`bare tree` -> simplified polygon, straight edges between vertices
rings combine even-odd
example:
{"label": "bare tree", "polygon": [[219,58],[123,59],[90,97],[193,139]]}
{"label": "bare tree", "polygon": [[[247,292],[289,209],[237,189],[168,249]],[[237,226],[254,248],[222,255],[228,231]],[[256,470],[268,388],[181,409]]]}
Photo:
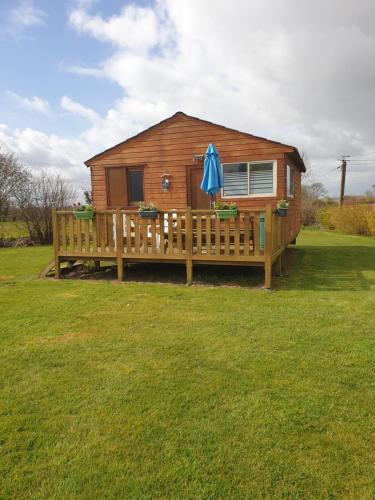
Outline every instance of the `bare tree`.
{"label": "bare tree", "polygon": [[76,191],[63,179],[58,175],[53,175],[43,172],[37,175],[33,175],[29,183],[21,190],[17,194],[17,202],[21,219],[26,223],[31,239],[42,244],[47,244],[51,243],[53,238],[52,229],[51,208],[61,209],[71,206],[76,196]]}
{"label": "bare tree", "polygon": [[90,190],[85,190],[83,191],[84,197],[86,204],[91,205],[93,204],[93,198],[92,191]]}
{"label": "bare tree", "polygon": [[301,217],[303,225],[312,225],[316,223],[316,219],[317,213],[324,203],[323,200],[327,197],[327,192],[324,186],[321,182],[315,182],[311,184],[302,185],[301,192]]}
{"label": "bare tree", "polygon": [[306,152],[305,151],[301,151],[301,157],[304,163],[306,168],[306,172],[303,173],[302,180],[302,185],[307,185],[313,183],[315,180],[310,161]]}
{"label": "bare tree", "polygon": [[30,178],[30,174],[24,166],[19,161],[13,153],[1,152],[0,150],[0,215],[7,215],[9,208],[14,201],[17,193],[21,190],[23,190]]}

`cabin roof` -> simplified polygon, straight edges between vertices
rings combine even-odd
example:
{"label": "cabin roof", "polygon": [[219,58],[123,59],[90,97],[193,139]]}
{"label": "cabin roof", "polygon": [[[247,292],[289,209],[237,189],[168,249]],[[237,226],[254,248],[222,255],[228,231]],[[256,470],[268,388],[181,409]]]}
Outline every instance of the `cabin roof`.
{"label": "cabin roof", "polygon": [[90,166],[90,163],[98,159],[121,146],[131,143],[135,140],[138,139],[163,125],[166,125],[175,118],[178,117],[190,119],[203,123],[219,127],[226,130],[257,139],[281,146],[288,149],[286,152],[290,154],[292,160],[295,162],[302,172],[306,172],[306,168],[303,160],[297,148],[283,143],[237,130],[186,114],[182,111],[178,111],[173,115],[157,123],[135,135],[95,155],[84,162],[86,166]]}

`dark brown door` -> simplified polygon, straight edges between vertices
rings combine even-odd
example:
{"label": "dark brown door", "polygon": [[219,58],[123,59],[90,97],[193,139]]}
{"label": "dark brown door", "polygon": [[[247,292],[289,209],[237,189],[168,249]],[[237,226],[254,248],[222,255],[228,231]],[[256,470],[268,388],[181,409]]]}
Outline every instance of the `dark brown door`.
{"label": "dark brown door", "polygon": [[126,174],[126,169],[122,167],[111,167],[106,169],[107,196],[107,206],[112,208],[119,207],[125,207],[127,204],[127,197]]}
{"label": "dark brown door", "polygon": [[203,173],[203,166],[191,166],[188,170],[188,203],[192,209],[209,209],[210,205],[211,197],[202,191],[200,186],[202,181]]}

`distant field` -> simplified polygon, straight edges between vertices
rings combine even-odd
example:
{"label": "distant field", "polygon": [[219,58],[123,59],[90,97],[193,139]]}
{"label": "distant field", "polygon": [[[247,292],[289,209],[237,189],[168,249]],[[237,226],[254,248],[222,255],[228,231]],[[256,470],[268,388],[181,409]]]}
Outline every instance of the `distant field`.
{"label": "distant field", "polygon": [[0,238],[13,238],[28,237],[28,231],[25,223],[21,221],[9,221],[1,222],[0,220]]}
{"label": "distant field", "polygon": [[[205,286],[202,270],[199,286],[126,282],[36,279],[37,274],[52,257],[51,247],[0,249],[0,497],[18,499],[195,498],[375,498],[375,243],[374,239],[305,230],[290,251],[293,263],[288,277],[275,279],[275,293],[256,288]],[[250,287],[254,280],[252,270],[232,270],[233,280]]]}

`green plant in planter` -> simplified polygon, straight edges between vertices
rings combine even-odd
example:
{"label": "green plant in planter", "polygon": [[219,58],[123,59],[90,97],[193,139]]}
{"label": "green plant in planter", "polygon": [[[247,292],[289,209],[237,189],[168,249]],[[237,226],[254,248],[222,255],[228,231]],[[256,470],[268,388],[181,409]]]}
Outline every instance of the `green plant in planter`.
{"label": "green plant in planter", "polygon": [[76,205],[74,205],[73,210],[76,219],[83,220],[88,220],[93,219],[94,213],[94,208],[92,204],[84,205],[83,205],[79,203]]}
{"label": "green plant in planter", "polygon": [[220,219],[224,219],[235,218],[237,215],[238,210],[237,207],[236,203],[232,202],[228,203],[218,202],[215,203],[215,208],[216,216]]}
{"label": "green plant in planter", "polygon": [[283,217],[287,216],[289,203],[287,200],[279,200],[277,204],[277,214],[282,217]]}
{"label": "green plant in planter", "polygon": [[156,205],[152,202],[147,203],[143,202],[140,202],[138,211],[140,215],[141,218],[146,219],[156,219],[158,215],[158,209]]}

